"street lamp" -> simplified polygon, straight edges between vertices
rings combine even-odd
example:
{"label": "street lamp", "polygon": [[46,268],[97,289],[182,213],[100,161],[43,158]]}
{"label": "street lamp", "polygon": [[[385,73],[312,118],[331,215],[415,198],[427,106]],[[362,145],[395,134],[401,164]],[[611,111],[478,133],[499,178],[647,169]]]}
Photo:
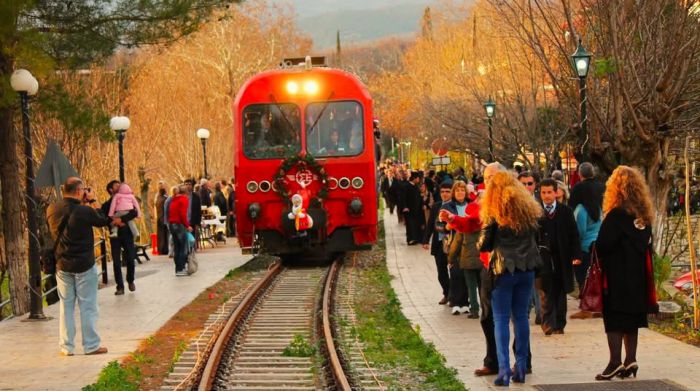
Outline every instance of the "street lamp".
{"label": "street lamp", "polygon": [[587,125],[587,115],[586,80],[592,55],[582,46],[581,38],[579,38],[578,46],[576,51],[571,56],[574,68],[579,78],[580,106],[580,124],[579,143],[581,147],[581,153],[582,161],[588,160],[588,156],[586,145],[588,140]]}
{"label": "street lamp", "polygon": [[206,142],[210,135],[210,131],[206,129],[202,128],[201,128],[196,131],[196,135],[201,141],[203,150],[204,170],[204,178],[208,178],[207,164],[206,151]]}
{"label": "street lamp", "polygon": [[28,319],[35,320],[46,320],[47,318],[43,313],[40,263],[39,258],[40,244],[39,244],[36,214],[37,203],[34,186],[33,157],[33,149],[30,129],[29,106],[29,96],[35,95],[38,91],[38,82],[28,70],[18,68],[11,76],[11,87],[20,94],[22,118],[23,132],[25,144],[26,177],[27,223],[29,235],[29,258],[30,312]]}
{"label": "street lamp", "polygon": [[110,119],[110,128],[117,133],[118,142],[119,148],[119,178],[120,182],[125,182],[124,167],[123,143],[125,136],[125,132],[130,126],[130,121],[128,117],[122,116],[116,116]]}
{"label": "street lamp", "polygon": [[488,146],[489,152],[490,162],[494,162],[495,160],[493,149],[492,121],[492,118],[495,116],[496,104],[489,95],[488,101],[484,104],[484,108],[487,116],[488,122]]}

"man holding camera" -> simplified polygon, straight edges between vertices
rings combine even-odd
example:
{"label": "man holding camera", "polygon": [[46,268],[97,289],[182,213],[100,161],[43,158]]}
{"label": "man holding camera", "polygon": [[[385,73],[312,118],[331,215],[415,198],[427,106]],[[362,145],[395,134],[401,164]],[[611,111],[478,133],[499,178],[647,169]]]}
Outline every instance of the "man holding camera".
{"label": "man holding camera", "polygon": [[63,186],[63,199],[49,206],[46,212],[52,238],[57,243],[55,252],[57,288],[60,300],[59,335],[59,345],[62,356],[72,356],[74,352],[75,323],[74,318],[75,304],[77,300],[80,313],[83,349],[86,355],[102,354],[107,353],[107,348],[100,346],[100,339],[96,327],[98,315],[97,296],[99,271],[95,264],[93,227],[103,227],[112,224],[120,226],[124,224],[119,217],[110,218],[104,215],[99,208],[94,195],[90,188],[85,187],[81,179],[76,177],[67,178]]}

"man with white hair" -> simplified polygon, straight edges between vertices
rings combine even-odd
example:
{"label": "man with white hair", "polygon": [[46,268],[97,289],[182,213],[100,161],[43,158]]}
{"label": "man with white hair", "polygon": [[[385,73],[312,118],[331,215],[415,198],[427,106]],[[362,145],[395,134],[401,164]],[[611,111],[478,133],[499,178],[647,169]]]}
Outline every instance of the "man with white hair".
{"label": "man with white hair", "polygon": [[200,189],[199,194],[202,206],[211,207],[212,203],[211,191],[209,181],[205,178],[200,179]]}

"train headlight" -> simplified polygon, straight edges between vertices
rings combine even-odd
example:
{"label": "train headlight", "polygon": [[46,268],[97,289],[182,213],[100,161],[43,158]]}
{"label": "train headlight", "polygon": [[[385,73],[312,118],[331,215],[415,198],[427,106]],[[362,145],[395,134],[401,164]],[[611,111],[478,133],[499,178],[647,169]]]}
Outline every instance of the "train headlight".
{"label": "train headlight", "polygon": [[261,181],[259,184],[259,190],[262,192],[267,192],[271,189],[271,185],[269,181]]}
{"label": "train headlight", "polygon": [[328,186],[330,190],[334,190],[338,188],[339,182],[338,184],[338,179],[335,178],[330,176]]}
{"label": "train headlight", "polygon": [[255,202],[248,205],[248,215],[252,220],[256,220],[261,214],[261,206],[259,203]]}
{"label": "train headlight", "polygon": [[349,214],[354,215],[356,216],[361,214],[363,209],[363,205],[361,200],[360,199],[356,197],[351,200],[348,206],[348,210]]}
{"label": "train headlight", "polygon": [[316,81],[312,80],[308,80],[304,82],[303,87],[305,93],[310,95],[314,95],[318,93],[319,89],[319,85]]}
{"label": "train headlight", "polygon": [[351,182],[353,188],[358,189],[362,188],[362,187],[364,184],[364,180],[360,177],[354,177]]}
{"label": "train headlight", "polygon": [[289,94],[297,94],[299,90],[299,86],[297,82],[293,81],[288,81],[286,85],[286,89]]}
{"label": "train headlight", "polygon": [[346,177],[342,177],[338,182],[338,186],[342,189],[346,189],[350,187],[351,183],[350,179]]}
{"label": "train headlight", "polygon": [[259,189],[259,185],[254,181],[251,181],[246,184],[246,188],[250,193],[254,193]]}

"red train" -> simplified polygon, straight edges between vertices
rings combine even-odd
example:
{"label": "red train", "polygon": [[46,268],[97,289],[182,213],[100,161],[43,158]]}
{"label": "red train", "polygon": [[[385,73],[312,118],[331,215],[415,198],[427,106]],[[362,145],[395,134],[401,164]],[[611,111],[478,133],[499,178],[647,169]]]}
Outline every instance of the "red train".
{"label": "red train", "polygon": [[[286,60],[279,69],[260,73],[248,80],[239,91],[234,104],[235,123],[236,223],[239,242],[244,252],[261,252],[284,256],[293,255],[305,258],[327,258],[334,254],[354,250],[368,249],[376,242],[377,214],[375,144],[375,130],[372,118],[372,100],[367,89],[356,76],[344,71],[315,65],[323,59],[308,58]],[[291,199],[296,193],[301,197],[293,197],[301,205],[294,207]]]}

